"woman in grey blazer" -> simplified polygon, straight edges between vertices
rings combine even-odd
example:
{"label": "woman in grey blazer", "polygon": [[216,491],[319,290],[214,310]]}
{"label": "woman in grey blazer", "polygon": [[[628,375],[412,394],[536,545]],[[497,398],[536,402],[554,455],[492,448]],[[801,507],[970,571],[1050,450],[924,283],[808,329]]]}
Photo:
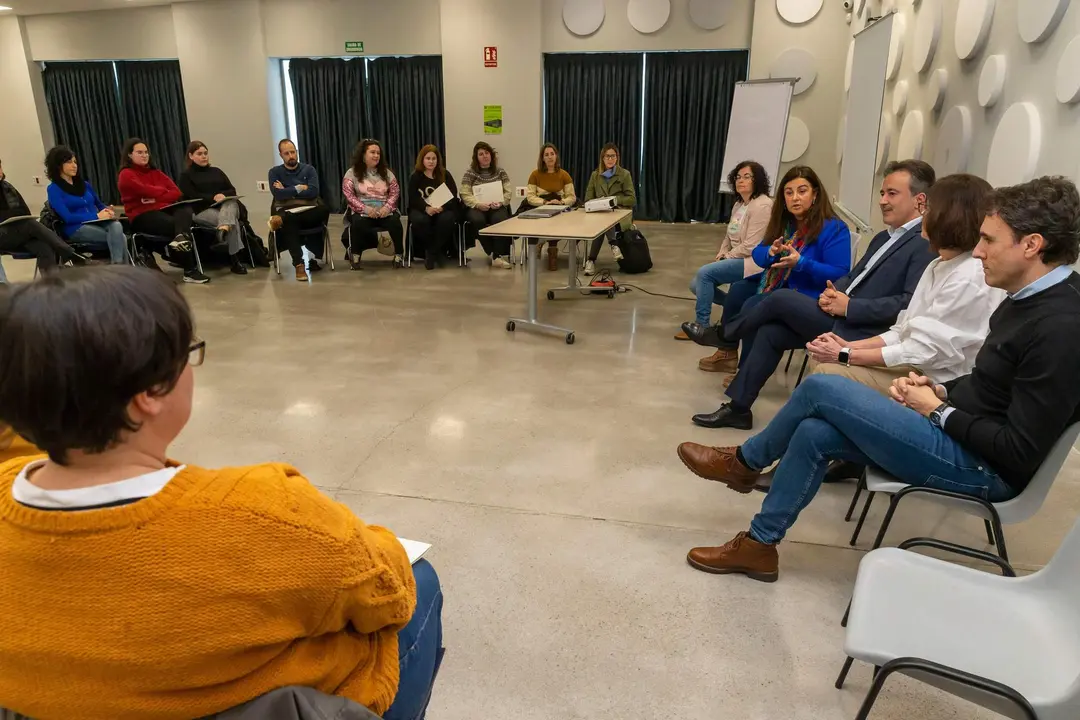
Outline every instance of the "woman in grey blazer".
{"label": "woman in grey blazer", "polygon": [[[699,268],[689,288],[696,296],[696,323],[703,325],[709,325],[713,302],[723,302],[724,294],[717,286],[741,280],[745,275],[745,264],[752,261],[750,257],[753,249],[762,242],[771,214],[772,200],[769,196],[770,182],[767,172],[758,162],[744,161],[736,166],[728,176],[729,186],[734,187],[739,197],[732,211],[726,233],[714,261]],[[675,340],[689,340],[686,334],[680,330],[675,336]]]}

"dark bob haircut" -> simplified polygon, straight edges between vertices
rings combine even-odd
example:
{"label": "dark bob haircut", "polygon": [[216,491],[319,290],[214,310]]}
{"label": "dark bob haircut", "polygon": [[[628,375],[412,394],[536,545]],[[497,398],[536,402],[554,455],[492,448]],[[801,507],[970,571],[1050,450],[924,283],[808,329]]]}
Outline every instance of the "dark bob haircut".
{"label": "dark bob haircut", "polygon": [[1040,234],[1044,239],[1044,246],[1040,253],[1042,261],[1048,265],[1068,265],[1076,263],[1080,254],[1080,195],[1075,184],[1067,178],[1056,176],[1044,176],[1022,184],[998,188],[990,195],[984,207],[985,215],[997,215],[1014,233],[1016,242],[1027,235]]}
{"label": "dark bob haircut", "polygon": [[193,322],[188,305],[174,284],[163,275],[143,268],[118,265],[68,271],[18,286],[0,286],[0,419],[47,453],[55,463],[65,464],[72,449],[99,454],[122,440],[123,433],[139,430],[127,408],[137,394],[167,395],[174,388],[187,363],[193,337]]}
{"label": "dark bob haircut", "polygon": [[931,249],[936,252],[942,250],[953,250],[968,252],[974,249],[980,238],[980,230],[984,215],[981,211],[993,189],[985,179],[969,174],[954,174],[941,179],[932,185],[927,198],[928,209],[924,221],[924,228]]}
{"label": "dark bob haircut", "polygon": [[75,154],[69,147],[62,145],[58,145],[49,150],[44,161],[46,175],[49,180],[54,183],[60,182],[62,169],[63,165],[75,158]]}
{"label": "dark bob haircut", "polygon": [[727,180],[733,192],[736,186],[736,180],[738,176],[744,168],[749,168],[753,176],[750,200],[762,195],[770,196],[770,179],[767,172],[762,165],[754,161],[748,161],[739,162],[729,174]]}

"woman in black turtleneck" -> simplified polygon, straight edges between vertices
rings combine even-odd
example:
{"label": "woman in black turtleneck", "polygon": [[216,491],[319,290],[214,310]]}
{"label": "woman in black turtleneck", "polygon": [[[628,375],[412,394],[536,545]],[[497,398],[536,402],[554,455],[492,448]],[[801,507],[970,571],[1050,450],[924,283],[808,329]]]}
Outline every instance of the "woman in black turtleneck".
{"label": "woman in black turtleneck", "polygon": [[178,186],[185,199],[204,199],[205,203],[196,205],[195,219],[207,225],[216,227],[220,235],[228,244],[232,272],[241,275],[248,273],[238,259],[243,247],[240,225],[241,205],[235,198],[237,191],[225,173],[221,170],[210,165],[207,146],[198,140],[190,142],[186,152],[187,157],[186,168],[179,177]]}

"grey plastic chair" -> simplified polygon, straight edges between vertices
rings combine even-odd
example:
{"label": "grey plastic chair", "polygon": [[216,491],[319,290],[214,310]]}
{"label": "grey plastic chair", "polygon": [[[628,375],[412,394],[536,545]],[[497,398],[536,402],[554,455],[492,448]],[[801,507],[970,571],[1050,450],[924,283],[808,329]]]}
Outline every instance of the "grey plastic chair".
{"label": "grey plastic chair", "polygon": [[1001,558],[1008,560],[1002,525],[1020,523],[1034,516],[1042,506],[1054,481],[1065,462],[1080,433],[1080,422],[1066,427],[1023,492],[1011,500],[998,503],[991,503],[978,498],[930,488],[913,486],[899,481],[878,468],[867,468],[864,482],[859,484],[867,490],[868,495],[850,544],[855,545],[875,494],[882,493],[890,495],[890,504],[872,548],[879,548],[897,507],[903,498],[913,495],[984,519],[987,526],[988,541],[996,547]]}
{"label": "grey plastic chair", "polygon": [[895,672],[902,673],[1010,718],[1029,720],[1074,720],[1080,717],[1080,568],[1080,522],[1076,522],[1045,569],[1018,579],[1006,562],[993,555],[937,541],[914,540],[909,544],[930,546],[997,563],[1005,573],[1005,577],[896,548],[883,548],[868,553],[860,563],[844,647],[847,658],[835,686],[841,689],[854,658],[875,666],[875,677],[856,719],[867,718],[887,678]]}

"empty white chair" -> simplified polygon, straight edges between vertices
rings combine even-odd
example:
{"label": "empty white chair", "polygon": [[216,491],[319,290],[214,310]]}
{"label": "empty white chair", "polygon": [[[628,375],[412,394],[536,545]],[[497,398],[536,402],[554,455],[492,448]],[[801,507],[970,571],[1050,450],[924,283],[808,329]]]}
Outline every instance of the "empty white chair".
{"label": "empty white chair", "polygon": [[[897,671],[1011,718],[1030,720],[1074,720],[1080,717],[1080,573],[1080,522],[1076,523],[1046,568],[1024,578],[1004,577],[895,548],[874,549],[860,562],[844,647],[848,656],[835,687],[841,688],[854,658],[877,667],[874,680],[858,715],[858,720],[867,718],[888,676]],[[1007,563],[990,554],[937,541],[916,540],[913,545],[927,545],[994,562],[1013,574]]]}
{"label": "empty white chair", "polygon": [[1080,422],[1067,427],[1055,443],[1023,492],[1009,501],[991,503],[978,498],[930,488],[912,486],[897,480],[880,469],[868,467],[865,476],[865,488],[868,492],[867,499],[850,544],[855,545],[875,493],[885,493],[891,496],[890,505],[872,548],[880,547],[898,504],[905,497],[913,495],[984,519],[987,524],[988,540],[997,547],[1001,559],[1008,559],[1002,525],[1020,523],[1034,516],[1042,506],[1056,477],[1060,471],[1080,433]]}

